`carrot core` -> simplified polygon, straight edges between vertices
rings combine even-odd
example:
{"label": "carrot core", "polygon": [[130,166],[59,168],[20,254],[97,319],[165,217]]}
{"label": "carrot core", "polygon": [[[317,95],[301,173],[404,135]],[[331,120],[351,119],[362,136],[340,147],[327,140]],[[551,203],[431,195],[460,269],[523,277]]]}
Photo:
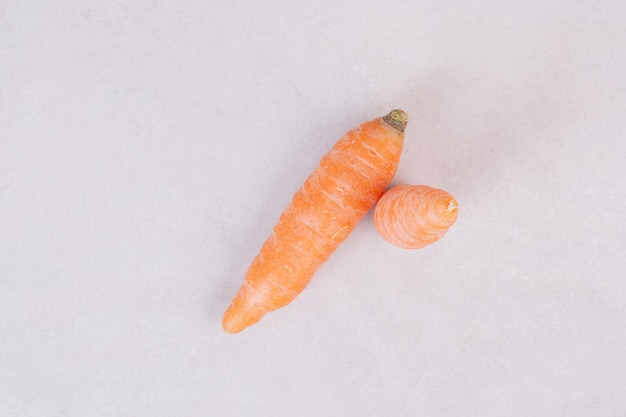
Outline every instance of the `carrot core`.
{"label": "carrot core", "polygon": [[403,110],[395,109],[383,117],[383,121],[392,127],[399,132],[402,133],[405,131],[406,126],[408,122],[408,115]]}

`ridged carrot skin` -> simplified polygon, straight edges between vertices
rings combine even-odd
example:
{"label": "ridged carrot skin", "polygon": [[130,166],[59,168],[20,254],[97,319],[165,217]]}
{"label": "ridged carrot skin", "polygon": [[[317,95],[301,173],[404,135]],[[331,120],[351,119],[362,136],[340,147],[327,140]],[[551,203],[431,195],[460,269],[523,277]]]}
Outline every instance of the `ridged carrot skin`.
{"label": "ridged carrot skin", "polygon": [[237,294],[224,315],[222,323],[225,332],[236,333],[259,321],[268,312],[276,310],[290,303],[304,290],[318,268],[347,237],[353,229],[380,197],[395,174],[403,146],[404,130],[409,118],[403,110],[394,110],[387,115],[362,124],[344,135],[321,160],[318,166],[305,181],[279,219],[272,232],[253,261]]}
{"label": "ridged carrot skin", "polygon": [[374,213],[374,223],[379,234],[390,243],[405,249],[419,249],[431,244],[442,238],[458,217],[458,205],[455,199],[446,191],[423,185],[399,185],[386,191],[376,205]]}

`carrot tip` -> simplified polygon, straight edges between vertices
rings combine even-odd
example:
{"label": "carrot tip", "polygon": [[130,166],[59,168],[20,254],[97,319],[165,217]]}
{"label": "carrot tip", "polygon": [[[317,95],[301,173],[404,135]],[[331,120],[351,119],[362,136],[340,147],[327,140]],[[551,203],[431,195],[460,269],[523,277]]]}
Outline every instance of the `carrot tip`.
{"label": "carrot tip", "polygon": [[444,192],[446,194],[433,203],[434,211],[437,217],[437,223],[443,226],[449,227],[455,222],[458,208],[458,204],[454,198],[450,195],[448,193]]}
{"label": "carrot tip", "polygon": [[396,130],[402,134],[405,130],[406,126],[408,122],[408,117],[407,113],[399,109],[395,109],[383,117],[383,121]]}

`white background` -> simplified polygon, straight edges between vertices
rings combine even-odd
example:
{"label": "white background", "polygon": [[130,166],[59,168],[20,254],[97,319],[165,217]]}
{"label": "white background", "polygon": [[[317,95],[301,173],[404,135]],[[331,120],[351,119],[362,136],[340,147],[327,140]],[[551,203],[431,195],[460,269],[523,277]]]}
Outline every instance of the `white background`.
{"label": "white background", "polygon": [[[232,1],[64,1],[2,0],[0,4],[0,416],[595,416],[626,416],[626,170],[621,163],[626,153],[626,4],[622,1],[366,1],[254,2]],[[419,252],[397,249],[377,236],[370,213],[294,302],[236,336],[222,332],[220,321],[248,266],[292,195],[334,142],[348,130],[395,107],[405,109],[411,118],[401,163],[394,183],[426,184],[449,191],[461,204],[458,221],[441,241]]]}

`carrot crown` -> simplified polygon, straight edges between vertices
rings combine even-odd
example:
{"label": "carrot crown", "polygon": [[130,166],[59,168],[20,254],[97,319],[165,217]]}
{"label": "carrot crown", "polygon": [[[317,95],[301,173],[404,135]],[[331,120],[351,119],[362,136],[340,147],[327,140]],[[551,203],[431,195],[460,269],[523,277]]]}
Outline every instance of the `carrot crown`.
{"label": "carrot crown", "polygon": [[408,115],[403,110],[395,109],[383,117],[383,121],[396,130],[401,133],[403,133],[405,129],[408,122]]}

